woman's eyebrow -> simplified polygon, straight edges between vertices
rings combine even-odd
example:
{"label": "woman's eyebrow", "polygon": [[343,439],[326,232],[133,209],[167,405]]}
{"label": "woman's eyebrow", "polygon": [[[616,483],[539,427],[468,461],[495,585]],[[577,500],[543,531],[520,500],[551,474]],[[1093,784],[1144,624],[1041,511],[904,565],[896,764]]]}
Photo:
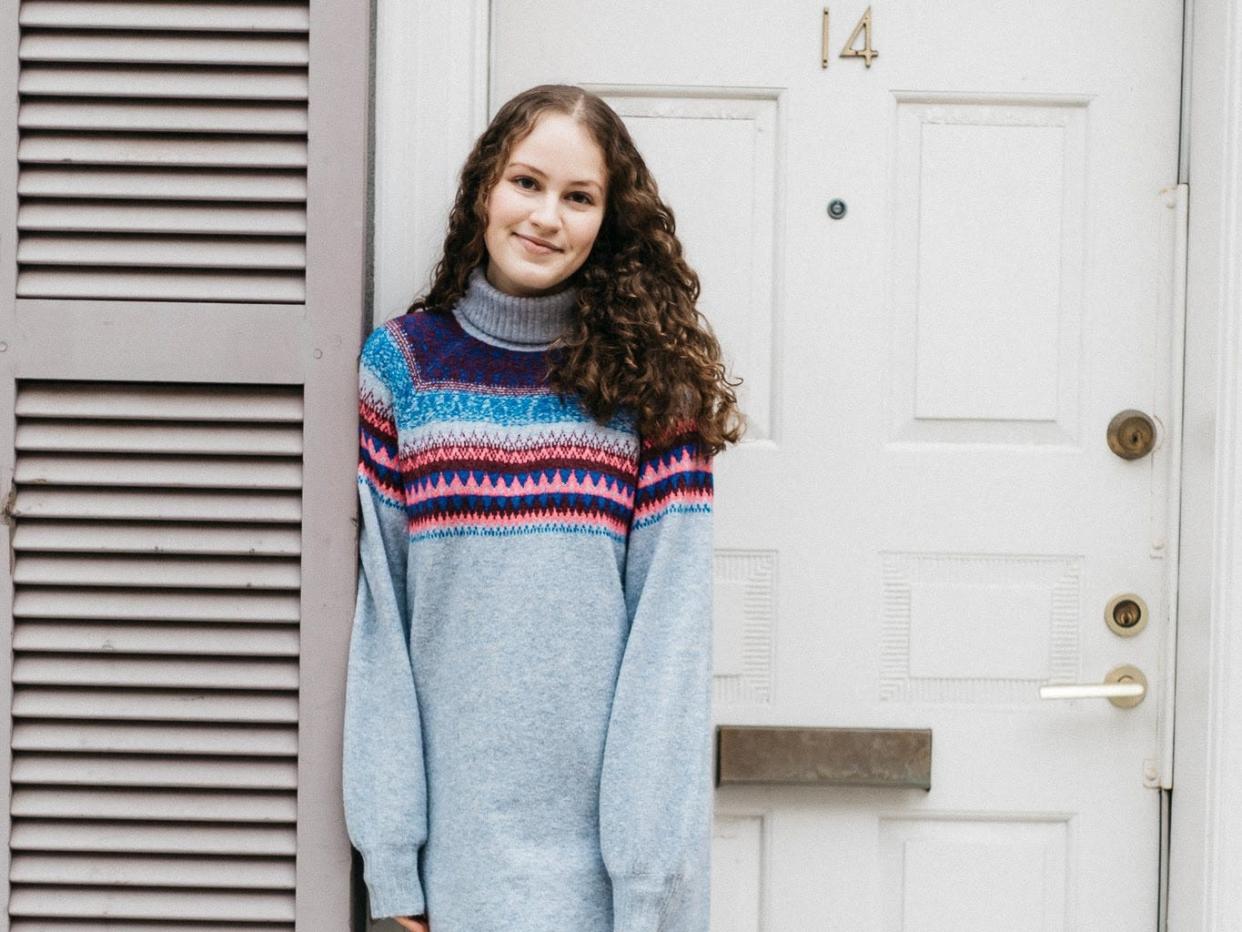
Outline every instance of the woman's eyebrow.
{"label": "woman's eyebrow", "polygon": [[[526,163],[517,162],[513,162],[510,167],[520,167],[525,168],[538,175],[546,177],[545,173],[533,166]],[[591,185],[597,188],[601,187],[598,182],[591,179],[582,179],[570,182],[570,184]]]}

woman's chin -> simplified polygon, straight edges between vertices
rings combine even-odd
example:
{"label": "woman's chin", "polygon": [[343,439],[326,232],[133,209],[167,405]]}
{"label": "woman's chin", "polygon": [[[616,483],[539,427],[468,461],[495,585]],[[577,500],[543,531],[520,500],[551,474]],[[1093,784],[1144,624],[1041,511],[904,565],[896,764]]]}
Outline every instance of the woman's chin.
{"label": "woman's chin", "polygon": [[561,271],[562,267],[560,263],[550,264],[528,257],[522,257],[516,262],[512,263],[505,269],[506,275],[515,287],[530,292],[546,291],[555,287],[566,277]]}

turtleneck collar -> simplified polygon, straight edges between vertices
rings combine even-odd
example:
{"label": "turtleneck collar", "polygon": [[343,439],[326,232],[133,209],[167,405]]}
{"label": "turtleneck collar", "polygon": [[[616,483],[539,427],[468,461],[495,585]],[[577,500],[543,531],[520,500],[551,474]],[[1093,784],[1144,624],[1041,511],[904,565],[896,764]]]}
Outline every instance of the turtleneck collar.
{"label": "turtleneck collar", "polygon": [[467,292],[453,308],[453,313],[464,330],[484,342],[512,349],[527,350],[545,349],[571,324],[579,287],[569,286],[552,294],[533,296],[517,296],[501,291],[491,284],[481,263],[469,275]]}

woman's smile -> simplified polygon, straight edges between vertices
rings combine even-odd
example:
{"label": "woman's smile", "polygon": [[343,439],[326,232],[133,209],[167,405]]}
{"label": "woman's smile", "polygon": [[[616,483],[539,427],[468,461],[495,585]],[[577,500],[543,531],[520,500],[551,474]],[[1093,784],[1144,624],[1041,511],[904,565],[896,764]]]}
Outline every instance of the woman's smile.
{"label": "woman's smile", "polygon": [[536,254],[546,254],[560,251],[551,247],[543,245],[521,234],[515,234],[529,253]]}

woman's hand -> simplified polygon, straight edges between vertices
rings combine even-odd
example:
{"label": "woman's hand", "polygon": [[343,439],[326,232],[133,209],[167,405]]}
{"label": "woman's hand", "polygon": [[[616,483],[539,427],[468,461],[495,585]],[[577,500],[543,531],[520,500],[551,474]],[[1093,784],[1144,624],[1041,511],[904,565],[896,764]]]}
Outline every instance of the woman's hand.
{"label": "woman's hand", "polygon": [[430,932],[429,924],[426,916],[412,917],[394,917],[394,921],[405,929],[412,930],[412,932]]}

